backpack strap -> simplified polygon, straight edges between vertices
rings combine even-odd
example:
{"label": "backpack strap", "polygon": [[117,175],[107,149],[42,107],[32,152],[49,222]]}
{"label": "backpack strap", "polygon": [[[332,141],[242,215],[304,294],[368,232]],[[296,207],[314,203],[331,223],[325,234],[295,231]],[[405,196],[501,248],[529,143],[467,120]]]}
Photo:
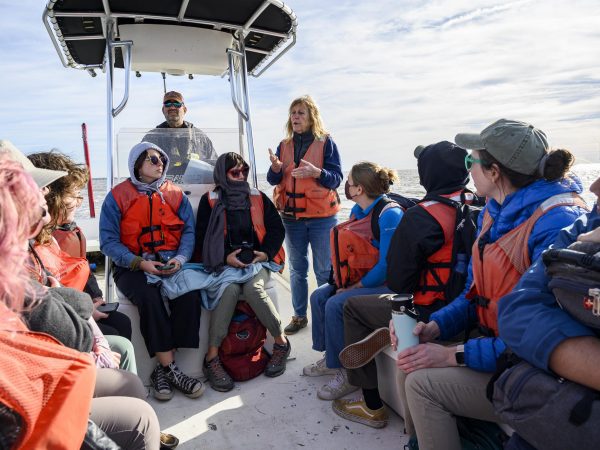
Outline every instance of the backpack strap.
{"label": "backpack strap", "polygon": [[372,210],[371,219],[371,229],[375,240],[380,241],[380,229],[378,221],[381,215],[389,208],[396,207],[401,207],[398,203],[391,199],[386,197],[382,197],[375,205]]}

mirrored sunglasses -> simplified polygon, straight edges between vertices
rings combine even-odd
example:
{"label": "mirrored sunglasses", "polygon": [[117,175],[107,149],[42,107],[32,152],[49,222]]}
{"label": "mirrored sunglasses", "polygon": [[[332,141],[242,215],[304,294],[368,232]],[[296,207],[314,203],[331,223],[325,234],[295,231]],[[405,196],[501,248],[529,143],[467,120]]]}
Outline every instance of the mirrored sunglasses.
{"label": "mirrored sunglasses", "polygon": [[161,155],[160,158],[154,155],[146,158],[145,161],[149,161],[152,165],[158,165],[159,161],[161,162],[163,166],[166,166],[167,162],[167,158],[166,157]]}
{"label": "mirrored sunglasses", "polygon": [[181,102],[176,102],[168,101],[163,103],[164,107],[170,108],[171,107],[181,108],[183,105],[183,103]]}

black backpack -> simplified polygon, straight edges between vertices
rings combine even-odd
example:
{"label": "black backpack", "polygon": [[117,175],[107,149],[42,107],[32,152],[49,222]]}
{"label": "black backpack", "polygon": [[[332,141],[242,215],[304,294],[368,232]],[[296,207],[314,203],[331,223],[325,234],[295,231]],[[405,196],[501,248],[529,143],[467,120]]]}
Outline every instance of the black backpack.
{"label": "black backpack", "polygon": [[[443,196],[435,195],[426,195],[422,201],[436,201],[455,208],[456,213],[456,217],[452,250],[452,258],[450,264],[450,274],[444,290],[446,300],[449,302],[455,299],[464,289],[467,277],[468,267],[472,252],[472,248],[477,236],[477,221],[484,204],[478,197],[467,190],[463,190],[461,194],[461,202],[455,201]],[[473,195],[473,201],[467,203],[466,194]]]}
{"label": "black backpack", "polygon": [[380,230],[378,221],[381,213],[387,204],[392,203],[396,203],[405,211],[409,208],[415,206],[419,201],[418,199],[407,197],[394,193],[388,193],[385,195],[389,198],[384,198],[375,205],[371,217],[371,229],[375,240],[380,241]]}

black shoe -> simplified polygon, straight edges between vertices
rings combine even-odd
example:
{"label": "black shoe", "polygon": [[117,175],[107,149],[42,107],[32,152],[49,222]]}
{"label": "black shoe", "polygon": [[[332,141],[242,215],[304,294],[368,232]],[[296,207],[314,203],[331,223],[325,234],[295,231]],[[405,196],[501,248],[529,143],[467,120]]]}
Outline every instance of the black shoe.
{"label": "black shoe", "polygon": [[291,345],[289,339],[285,339],[287,340],[287,345],[285,346],[275,343],[273,346],[273,350],[272,355],[265,369],[265,375],[269,377],[276,377],[281,375],[285,372],[286,368],[287,359],[290,354],[291,350]]}
{"label": "black shoe", "polygon": [[153,391],[153,394],[156,399],[164,401],[169,400],[173,397],[173,392],[170,384],[168,380],[165,372],[165,368],[160,364],[158,364],[152,373],[150,379]]}
{"label": "black shoe", "polygon": [[170,450],[174,449],[178,446],[179,442],[178,438],[171,434],[161,432],[160,435],[160,450]]}
{"label": "black shoe", "polygon": [[209,361],[204,360],[203,369],[204,374],[208,379],[211,388],[217,391],[224,392],[231,391],[234,387],[234,381],[224,368],[218,356],[217,356]]}
{"label": "black shoe", "polygon": [[185,374],[175,365],[175,362],[171,362],[168,366],[163,368],[166,377],[171,386],[176,388],[189,398],[195,398],[199,397],[203,394],[205,387],[201,381]]}

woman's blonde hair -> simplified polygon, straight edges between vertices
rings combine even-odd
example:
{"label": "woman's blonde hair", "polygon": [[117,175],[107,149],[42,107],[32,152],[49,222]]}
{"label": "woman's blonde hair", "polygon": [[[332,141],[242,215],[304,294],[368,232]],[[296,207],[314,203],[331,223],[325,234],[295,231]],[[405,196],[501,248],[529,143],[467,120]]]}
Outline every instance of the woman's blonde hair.
{"label": "woman's blonde hair", "polygon": [[310,95],[304,95],[293,100],[289,108],[288,115],[288,119],[285,126],[286,132],[286,140],[290,140],[293,136],[293,132],[291,118],[291,112],[294,107],[300,104],[305,105],[308,111],[308,117],[310,130],[316,139],[323,139],[329,134],[325,128],[321,118],[317,104]]}
{"label": "woman's blonde hair", "polygon": [[366,194],[370,198],[375,198],[390,191],[390,186],[399,179],[395,170],[379,166],[378,164],[366,161],[362,161],[354,165],[351,170],[350,173],[354,184],[362,186]]}

